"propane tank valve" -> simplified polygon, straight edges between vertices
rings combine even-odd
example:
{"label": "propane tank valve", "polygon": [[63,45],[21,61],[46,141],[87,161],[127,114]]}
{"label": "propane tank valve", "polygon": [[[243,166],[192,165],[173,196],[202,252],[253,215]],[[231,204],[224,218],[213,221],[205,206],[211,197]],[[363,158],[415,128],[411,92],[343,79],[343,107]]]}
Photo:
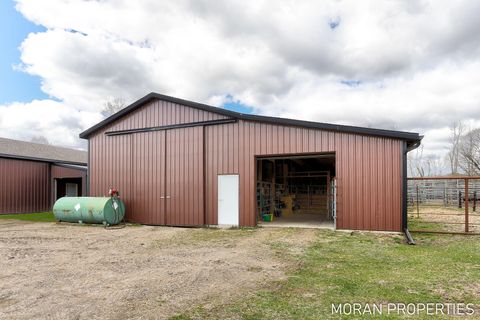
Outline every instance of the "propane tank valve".
{"label": "propane tank valve", "polygon": [[117,189],[115,188],[110,188],[108,193],[110,197],[118,197],[119,195],[119,193]]}

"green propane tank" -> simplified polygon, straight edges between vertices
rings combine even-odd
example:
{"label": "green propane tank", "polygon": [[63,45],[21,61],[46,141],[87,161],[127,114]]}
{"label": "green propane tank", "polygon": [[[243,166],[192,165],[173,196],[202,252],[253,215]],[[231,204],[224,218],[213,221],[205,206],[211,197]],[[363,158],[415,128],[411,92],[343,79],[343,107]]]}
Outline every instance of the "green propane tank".
{"label": "green propane tank", "polygon": [[93,223],[109,225],[116,225],[122,221],[125,213],[125,207],[123,202],[117,197],[62,197],[56,201],[53,207],[53,210],[56,220],[68,222],[89,223]]}

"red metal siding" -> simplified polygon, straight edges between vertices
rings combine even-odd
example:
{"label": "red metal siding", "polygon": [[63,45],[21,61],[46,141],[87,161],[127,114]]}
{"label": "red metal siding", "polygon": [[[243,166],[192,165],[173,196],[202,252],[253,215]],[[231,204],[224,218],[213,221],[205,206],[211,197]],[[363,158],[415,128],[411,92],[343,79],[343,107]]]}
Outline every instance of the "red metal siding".
{"label": "red metal siding", "polygon": [[[217,183],[218,175],[223,174],[239,174],[240,182],[240,225],[252,225],[241,221],[244,217],[243,205],[245,202],[244,193],[245,189],[241,187],[246,185],[247,180],[245,179],[249,173],[253,173],[253,167],[250,168],[248,161],[240,161],[240,156],[239,147],[241,143],[238,143],[239,139],[239,126],[237,122],[236,124],[210,126],[205,128],[205,140],[206,188],[205,192],[206,202],[207,224],[212,225],[217,224],[218,194]],[[239,168],[239,163],[248,167]]]}
{"label": "red metal siding", "polygon": [[401,231],[401,226],[402,144],[399,140],[329,132],[319,130],[280,126],[253,122],[240,121],[239,123],[206,127],[206,200],[207,224],[217,224],[217,174],[235,173],[240,175],[240,224],[244,226],[256,226],[255,201],[255,156],[290,154],[336,152],[337,202],[337,228],[342,229],[356,229]]}
{"label": "red metal siding", "polygon": [[[154,101],[131,113],[99,131],[90,138],[89,153],[90,181],[90,195],[95,196],[106,195],[110,187],[118,188],[127,207],[126,218],[132,220],[145,218],[143,212],[135,212],[133,216],[133,205],[132,200],[137,198],[133,193],[140,193],[144,190],[136,191],[138,183],[133,181],[132,175],[134,154],[137,163],[135,167],[139,166],[138,161],[147,156],[147,143],[141,139],[146,139],[149,135],[139,133],[132,135],[106,136],[105,132],[112,131],[195,122],[212,120],[225,119],[225,116],[214,113],[163,101]],[[142,176],[134,176],[138,180],[146,181],[148,173],[144,172]],[[159,133],[152,133],[154,139],[158,143]],[[145,206],[141,203],[142,211]],[[133,145],[137,146],[135,151]]]}
{"label": "red metal siding", "polygon": [[[139,110],[138,115],[134,117],[126,117],[92,136],[90,140],[90,195],[95,196],[105,195],[112,186],[118,188],[127,208],[126,213],[127,220],[148,224],[189,225],[204,225],[203,186],[203,127],[197,127],[113,136],[105,136],[107,131],[202,121],[225,118],[215,114],[191,108],[184,109],[173,103],[152,103]],[[158,118],[154,123],[148,120],[150,116]],[[152,110],[140,112],[144,109]],[[162,110],[159,105],[167,110]]]}
{"label": "red metal siding", "polygon": [[225,116],[169,102],[157,100],[149,103],[142,107],[136,110],[115,122],[110,125],[106,131],[112,131],[132,129],[179,124],[184,123],[205,121],[223,119],[228,118]]}
{"label": "red metal siding", "polygon": [[[165,224],[165,131],[158,131],[154,132],[140,133],[132,136],[133,142],[133,161],[131,173],[132,177],[132,194],[129,200],[131,204],[128,218],[141,223],[159,225]],[[124,196],[128,197],[131,195],[127,194]],[[134,212],[134,217],[131,213]]]}
{"label": "red metal siding", "polygon": [[120,192],[120,196],[125,203],[127,208],[126,213],[126,219],[132,219],[132,208],[133,204],[130,202],[133,197],[132,189],[133,185],[132,175],[134,154],[132,145],[133,135],[105,136],[102,132],[90,140],[89,149],[89,160],[90,188],[89,192],[91,196],[107,196],[109,188],[116,187]]}
{"label": "red metal siding", "polygon": [[67,167],[56,165],[51,165],[51,177],[54,178],[85,178],[86,176],[86,170],[78,169]]}
{"label": "red metal siding", "polygon": [[192,128],[176,129],[166,131],[167,138],[166,163],[166,224],[179,226],[184,225],[204,225],[203,188],[203,127],[190,127]]}
{"label": "red metal siding", "polygon": [[0,214],[5,213],[23,213],[47,211],[50,210],[49,191],[49,163],[4,158],[0,158]]}
{"label": "red metal siding", "polygon": [[[217,224],[217,174],[240,174],[240,225],[245,226],[256,226],[255,201],[255,156],[310,153],[334,152],[336,157],[337,199],[337,227],[341,229],[356,229],[401,231],[402,203],[402,141],[388,138],[375,137],[245,121],[227,124],[169,130],[165,133],[135,134],[116,136],[105,136],[106,131],[131,129],[153,126],[184,123],[224,118],[224,116],[166,102],[158,101],[146,105],[133,113],[94,134],[90,139],[90,188],[92,195],[105,194],[111,186],[119,187],[127,206],[127,218],[135,221],[144,215],[128,205],[141,198],[134,193],[137,186],[132,184],[132,157],[143,159],[161,155],[163,135],[166,134],[166,195],[173,197],[166,201],[165,224],[178,225]],[[135,169],[135,179],[145,180],[146,185],[159,189],[157,179],[162,175],[161,171],[154,172],[149,166],[163,166],[157,162],[148,160]],[[150,213],[153,207],[162,206],[157,194],[141,193],[146,195],[143,200]],[[205,192],[203,196],[202,171],[205,156]],[[200,209],[205,206],[206,221],[202,221]],[[203,144],[202,131],[205,138]]]}

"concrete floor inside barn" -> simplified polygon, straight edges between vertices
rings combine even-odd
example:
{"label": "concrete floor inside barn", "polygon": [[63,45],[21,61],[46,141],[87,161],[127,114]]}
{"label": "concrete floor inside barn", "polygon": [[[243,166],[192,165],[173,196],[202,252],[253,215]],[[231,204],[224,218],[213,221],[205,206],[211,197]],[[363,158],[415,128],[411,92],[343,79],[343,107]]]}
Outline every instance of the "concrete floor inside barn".
{"label": "concrete floor inside barn", "polygon": [[276,227],[274,228],[282,227],[287,228],[291,227],[300,228],[326,229],[334,229],[334,221],[326,219],[324,215],[311,214],[305,213],[297,213],[287,217],[277,217],[271,222],[259,221],[259,226],[264,227]]}

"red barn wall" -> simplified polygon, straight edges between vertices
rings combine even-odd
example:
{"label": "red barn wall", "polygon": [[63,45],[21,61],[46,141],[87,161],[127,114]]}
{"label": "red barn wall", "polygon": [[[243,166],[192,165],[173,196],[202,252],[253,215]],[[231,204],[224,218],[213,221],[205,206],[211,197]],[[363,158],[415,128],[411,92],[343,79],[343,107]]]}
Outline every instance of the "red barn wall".
{"label": "red barn wall", "polygon": [[221,119],[225,116],[169,102],[154,101],[94,133],[89,140],[90,194],[94,196],[105,195],[112,186],[119,188],[127,207],[127,219],[148,224],[195,225],[217,223],[217,174],[240,174],[240,225],[245,226],[256,226],[255,199],[255,156],[334,152],[336,157],[337,199],[337,227],[341,229],[355,229],[401,231],[402,209],[402,150],[404,142],[400,140],[262,123],[243,120],[233,123],[111,136],[107,136],[104,132]]}
{"label": "red barn wall", "polygon": [[[225,116],[173,103],[161,101],[153,101],[100,130],[89,138],[89,155],[90,195],[97,196],[107,195],[109,188],[114,187],[118,188],[127,208],[126,219],[147,224],[165,224],[165,219],[170,218],[170,224],[181,225],[201,225],[205,223],[203,206],[203,127],[197,127],[138,133],[125,135],[107,136],[106,132],[112,131],[225,119]],[[170,194],[168,209],[165,196],[160,194],[167,188],[176,195],[173,199]],[[165,153],[164,148],[168,148],[170,156],[164,161],[160,155]],[[168,172],[164,169],[166,164],[170,165]],[[181,155],[188,155],[187,159]]]}
{"label": "red barn wall", "polygon": [[255,193],[255,156],[263,156],[289,154],[328,153],[334,152],[336,160],[337,200],[337,228],[342,229],[382,230],[401,231],[402,203],[402,179],[403,175],[402,158],[403,142],[399,140],[326,131],[268,124],[257,122],[241,121],[233,124],[226,124],[206,127],[206,200],[207,224],[217,224],[217,174],[240,174],[240,224],[246,226],[256,226]]}
{"label": "red barn wall", "polygon": [[5,158],[0,158],[0,214],[17,213],[26,213],[48,211],[50,210],[49,188],[49,163],[33,161]]}

